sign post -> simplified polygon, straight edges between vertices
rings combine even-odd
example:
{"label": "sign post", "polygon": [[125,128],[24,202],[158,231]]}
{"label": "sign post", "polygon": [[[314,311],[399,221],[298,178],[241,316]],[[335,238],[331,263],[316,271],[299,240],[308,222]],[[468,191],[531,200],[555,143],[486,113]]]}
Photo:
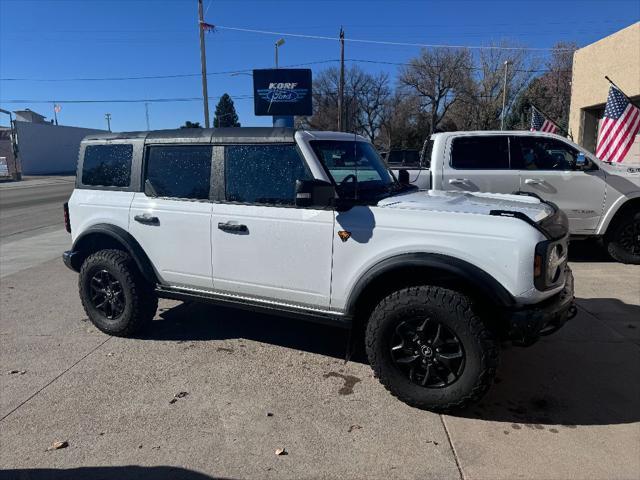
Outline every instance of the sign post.
{"label": "sign post", "polygon": [[253,71],[254,95],[254,112],[256,116],[273,116],[273,127],[294,127],[294,115],[312,115],[312,75],[310,69],[261,69]]}

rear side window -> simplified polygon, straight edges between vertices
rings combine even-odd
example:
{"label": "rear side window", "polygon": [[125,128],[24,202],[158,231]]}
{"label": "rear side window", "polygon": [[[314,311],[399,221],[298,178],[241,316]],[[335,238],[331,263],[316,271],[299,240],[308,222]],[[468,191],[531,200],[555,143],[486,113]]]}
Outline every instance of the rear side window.
{"label": "rear side window", "polygon": [[133,151],[133,146],[130,144],[112,144],[110,145],[89,145],[85,149],[82,171],[82,184],[90,186],[119,187],[126,187],[130,186],[131,167]]}
{"label": "rear side window", "polygon": [[225,167],[226,189],[226,199],[230,201],[248,203],[288,205],[295,205],[295,188],[296,180],[312,179],[295,145],[232,145],[226,147]]}
{"label": "rear side window", "polygon": [[211,172],[212,150],[212,145],[184,145],[180,146],[149,146],[147,152],[145,181],[152,186],[152,196],[202,200],[209,198]]}
{"label": "rear side window", "polygon": [[460,137],[453,140],[451,159],[451,166],[455,169],[465,170],[469,169],[480,170],[505,169],[509,169],[509,150],[508,137],[504,136],[499,136],[477,137]]}

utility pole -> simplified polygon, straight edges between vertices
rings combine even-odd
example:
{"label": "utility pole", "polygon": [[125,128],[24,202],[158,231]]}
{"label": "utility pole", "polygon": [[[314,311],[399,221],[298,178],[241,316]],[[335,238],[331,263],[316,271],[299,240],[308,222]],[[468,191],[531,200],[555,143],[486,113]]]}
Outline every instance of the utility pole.
{"label": "utility pole", "polygon": [[340,77],[339,81],[338,104],[338,131],[343,131],[344,126],[343,125],[344,93],[344,31],[341,26],[339,38],[340,40]]}
{"label": "utility pole", "polygon": [[108,131],[111,132],[110,119],[111,121],[111,115],[110,113],[106,113],[105,116],[105,118],[107,122]]}
{"label": "utility pole", "polygon": [[149,111],[148,106],[148,102],[145,102],[145,109],[146,123],[147,131],[150,131]]}
{"label": "utility pole", "polygon": [[201,57],[202,79],[203,104],[204,114],[205,128],[210,128],[209,116],[208,93],[206,67],[206,53],[205,46],[203,4],[202,0],[198,0],[199,26],[200,50]]}
{"label": "utility pole", "polygon": [[58,126],[58,120],[57,116],[58,106],[54,101],[53,109],[54,113],[54,117],[55,125]]}
{"label": "utility pole", "polygon": [[504,62],[504,71],[503,94],[502,104],[501,125],[501,130],[504,130],[505,112],[506,103],[507,81],[507,77],[508,67],[509,61],[508,60]]}

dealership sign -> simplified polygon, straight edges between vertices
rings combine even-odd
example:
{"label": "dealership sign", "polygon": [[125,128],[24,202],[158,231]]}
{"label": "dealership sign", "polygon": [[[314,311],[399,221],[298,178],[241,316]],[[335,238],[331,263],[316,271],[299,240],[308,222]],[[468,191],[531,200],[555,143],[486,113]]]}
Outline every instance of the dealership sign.
{"label": "dealership sign", "polygon": [[312,75],[310,69],[261,69],[253,71],[254,95],[255,116],[279,116],[312,115]]}

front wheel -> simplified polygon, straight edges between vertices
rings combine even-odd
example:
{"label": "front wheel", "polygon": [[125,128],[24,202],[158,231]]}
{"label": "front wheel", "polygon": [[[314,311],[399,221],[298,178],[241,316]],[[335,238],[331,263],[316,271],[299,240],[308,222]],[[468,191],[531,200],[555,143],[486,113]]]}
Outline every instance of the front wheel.
{"label": "front wheel", "polygon": [[605,238],[605,245],[609,254],[617,261],[622,263],[640,265],[640,212],[629,212],[620,219],[607,234]]}
{"label": "front wheel", "polygon": [[79,276],[79,289],[83,306],[89,318],[96,327],[102,331],[111,335],[124,337],[131,336],[140,330],[153,319],[157,308],[158,299],[150,285],[143,279],[131,257],[125,252],[118,250],[101,250],[89,256],[83,263]]}
{"label": "front wheel", "polygon": [[372,367],[380,382],[395,396],[411,406],[432,411],[448,411],[461,408],[480,399],[486,392],[493,382],[499,357],[499,347],[497,341],[480,319],[472,310],[470,300],[464,295],[448,289],[430,286],[417,286],[396,291],[382,300],[375,309],[367,326],[366,335],[367,354]]}

